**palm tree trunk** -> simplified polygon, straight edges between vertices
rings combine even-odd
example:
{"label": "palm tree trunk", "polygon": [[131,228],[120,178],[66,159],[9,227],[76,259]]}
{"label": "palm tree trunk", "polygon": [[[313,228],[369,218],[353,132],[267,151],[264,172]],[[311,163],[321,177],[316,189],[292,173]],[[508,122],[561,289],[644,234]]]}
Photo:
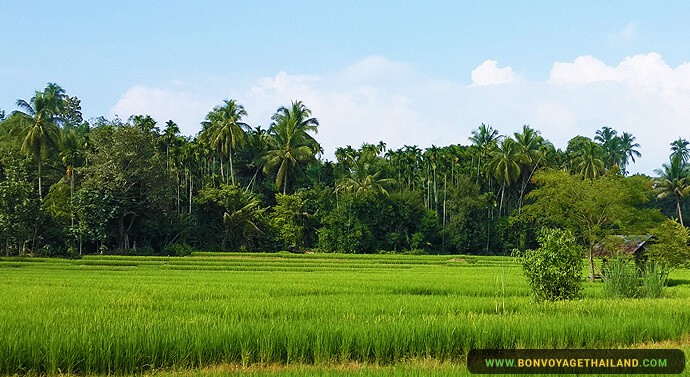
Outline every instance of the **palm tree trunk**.
{"label": "palm tree trunk", "polygon": [[42,202],[42,177],[41,179],[42,173],[42,161],[40,155],[38,158],[38,188],[39,198]]}
{"label": "palm tree trunk", "polygon": [[593,248],[594,244],[590,244],[589,252],[588,254],[588,258],[590,274],[590,282],[594,283],[594,267]]}
{"label": "palm tree trunk", "polygon": [[287,170],[286,168],[285,176],[283,178],[283,192],[284,196],[286,194],[287,182]]}
{"label": "palm tree trunk", "polygon": [[222,155],[220,159],[220,167],[221,177],[221,181],[225,181],[226,182],[224,173],[223,164]]}
{"label": "palm tree trunk", "polygon": [[234,173],[233,166],[232,151],[232,147],[230,147],[229,150],[229,160],[230,172],[231,180],[233,187],[235,184]]}
{"label": "palm tree trunk", "polygon": [[677,198],[677,208],[679,216],[680,225],[684,227],[684,223],[683,220],[681,207],[680,202],[680,198]]}

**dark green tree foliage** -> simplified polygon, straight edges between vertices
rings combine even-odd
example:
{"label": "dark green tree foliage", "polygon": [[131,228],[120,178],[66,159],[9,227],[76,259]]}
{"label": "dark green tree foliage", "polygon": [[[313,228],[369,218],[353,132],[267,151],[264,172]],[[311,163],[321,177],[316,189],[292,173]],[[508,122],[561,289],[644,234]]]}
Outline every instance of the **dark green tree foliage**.
{"label": "dark green tree foliage", "polygon": [[492,236],[495,232],[494,223],[490,221],[489,214],[494,202],[490,194],[482,194],[478,185],[465,175],[458,177],[458,184],[448,191],[448,205],[449,221],[446,229],[447,239],[453,252],[468,254],[487,254],[495,249],[496,245],[490,243],[497,238]]}
{"label": "dark green tree foliage", "polygon": [[516,251],[516,254],[530,285],[533,297],[537,300],[542,301],[547,300],[552,301],[574,299],[582,296],[582,257],[584,250],[576,241],[574,236],[567,230],[543,228],[538,238],[540,247],[536,250]]}
{"label": "dark green tree foliage", "polygon": [[196,221],[195,225],[197,230],[191,240],[192,245],[205,249],[228,251],[254,251],[265,242],[267,225],[268,220],[264,213],[266,209],[260,206],[260,200],[251,193],[232,185],[222,185],[218,188],[208,187],[200,190],[195,200],[196,205],[195,216]]}
{"label": "dark green tree foliage", "polygon": [[0,165],[2,165],[2,176],[0,180],[0,239],[6,255],[15,254],[21,254],[26,250],[37,246],[37,237],[40,230],[40,202],[33,185],[27,178],[26,167],[16,155],[12,156],[8,153],[0,158]]}
{"label": "dark green tree foliage", "polygon": [[392,193],[388,196],[377,194],[373,191],[362,194],[350,193],[344,193],[339,196],[338,205],[326,214],[323,219],[323,226],[319,232],[319,246],[322,250],[350,253],[373,253],[381,251],[405,251],[413,248],[428,249],[439,241],[439,231],[438,222],[435,213],[426,211],[418,193],[410,192]]}
{"label": "dark green tree foliage", "polygon": [[[671,144],[672,158],[654,181],[644,177],[623,178],[640,153],[634,135],[603,126],[592,138],[575,136],[565,152],[558,150],[527,124],[513,135],[502,135],[491,126],[483,124],[471,133],[470,145],[389,148],[385,142],[336,149],[337,162],[325,161],[315,135],[320,125],[307,106],[299,100],[277,110],[268,129],[244,124],[245,109],[232,99],[211,110],[197,138],[180,135],[180,128],[171,119],[162,126],[149,115],[135,115],[126,122],[101,118],[83,122],[80,100],[55,84],[49,84],[26,101],[18,101],[18,111],[0,122],[0,181],[5,191],[0,214],[4,221],[0,241],[11,246],[11,252],[49,253],[62,251],[147,253],[165,250],[174,254],[192,244],[195,248],[222,250],[309,250],[365,252],[421,250],[440,253],[505,254],[508,249],[536,247],[536,230],[545,225],[570,229],[580,244],[588,248],[602,235],[616,233],[646,234],[661,220],[656,206],[669,216],[683,217],[688,188],[688,142],[681,138]],[[25,207],[12,201],[29,187],[34,191]],[[548,169],[570,171],[566,173],[545,173]]]}
{"label": "dark green tree foliage", "polygon": [[[78,171],[83,183],[80,190],[87,190],[89,194],[83,194],[80,203],[89,206],[107,205],[114,211],[107,223],[107,235],[110,242],[107,246],[125,251],[139,247],[159,250],[179,233],[178,229],[170,228],[172,214],[168,212],[167,203],[172,201],[170,190],[171,183],[165,169],[165,157],[157,150],[157,135],[151,132],[150,128],[116,123],[95,128],[89,135],[94,149],[86,153],[89,164]],[[85,217],[90,213],[84,208],[79,208]],[[96,216],[101,221],[109,216]],[[82,217],[80,221],[91,221]]]}
{"label": "dark green tree foliage", "polygon": [[305,246],[304,224],[306,217],[310,215],[305,212],[304,200],[300,194],[276,194],[276,204],[273,208],[273,212],[270,215],[270,224],[276,235],[276,239],[281,249],[296,252],[303,250]]}

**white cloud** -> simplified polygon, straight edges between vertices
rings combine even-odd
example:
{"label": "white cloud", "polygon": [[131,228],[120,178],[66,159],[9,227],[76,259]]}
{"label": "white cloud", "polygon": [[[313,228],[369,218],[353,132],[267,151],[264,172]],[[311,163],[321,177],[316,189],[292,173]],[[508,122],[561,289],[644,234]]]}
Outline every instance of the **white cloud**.
{"label": "white cloud", "polygon": [[638,34],[637,29],[638,25],[634,22],[629,22],[626,26],[621,29],[614,32],[609,35],[609,39],[613,42],[630,42],[636,38]]}
{"label": "white cloud", "polygon": [[181,82],[175,82],[172,89],[166,89],[136,85],[127,90],[110,110],[111,118],[116,115],[125,120],[133,115],[151,115],[158,123],[162,127],[164,123],[171,119],[179,125],[182,133],[188,135],[195,135],[200,128],[199,124],[214,106],[213,102],[201,99],[194,95],[179,88]]}
{"label": "white cloud", "polygon": [[333,159],[334,148],[349,145],[357,147],[364,142],[375,143],[383,139],[392,149],[414,144],[424,148],[432,145],[467,144],[471,131],[481,123],[489,123],[507,135],[519,130],[523,124],[529,124],[560,148],[565,148],[569,139],[578,135],[591,137],[604,125],[635,135],[643,155],[629,170],[650,174],[668,159],[670,142],[679,137],[690,138],[687,125],[690,118],[690,62],[671,68],[658,53],[630,56],[613,67],[592,56],[581,56],[570,62],[554,62],[549,81],[537,82],[521,79],[510,67],[499,68],[495,61],[486,61],[472,71],[472,83],[456,83],[426,77],[404,62],[394,62],[378,56],[362,59],[339,71],[316,75],[277,73],[273,76],[253,79],[249,84],[227,84],[209,95],[207,88],[218,79],[199,83],[195,91],[177,84],[167,89],[137,86],[127,91],[111,112],[125,118],[130,114],[148,113],[161,122],[171,118],[178,122],[188,134],[195,134],[204,115],[224,98],[204,99],[232,90],[232,96],[248,110],[247,124],[268,128],[271,116],[279,106],[289,105],[291,100],[302,100],[321,124],[317,138],[325,149],[325,158]]}
{"label": "white cloud", "polygon": [[660,54],[653,52],[651,53],[627,57],[615,67],[610,66],[598,59],[591,56],[582,56],[575,59],[572,63],[566,62],[555,62],[552,68],[549,82],[555,84],[574,84],[579,85],[600,82],[612,82],[623,83],[635,88],[660,91],[667,95],[675,95],[680,91],[690,91],[690,63],[685,63],[674,69],[665,62]]}
{"label": "white cloud", "polygon": [[474,85],[479,86],[497,85],[510,83],[517,81],[518,77],[512,69],[511,67],[498,68],[497,61],[491,60],[486,60],[475,68],[471,73],[471,78]]}

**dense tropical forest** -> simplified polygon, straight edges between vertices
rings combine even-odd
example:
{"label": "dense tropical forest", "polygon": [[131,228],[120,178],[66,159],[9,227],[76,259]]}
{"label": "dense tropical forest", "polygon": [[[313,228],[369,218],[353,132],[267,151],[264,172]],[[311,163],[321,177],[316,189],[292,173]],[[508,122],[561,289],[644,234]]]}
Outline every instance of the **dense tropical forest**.
{"label": "dense tropical forest", "polygon": [[318,139],[319,121],[304,102],[296,101],[277,109],[267,130],[244,123],[247,112],[237,101],[228,99],[209,111],[196,137],[183,136],[174,120],[161,123],[144,114],[125,119],[82,119],[80,100],[52,82],[26,100],[18,100],[14,111],[0,111],[0,249],[7,255],[73,256],[101,253],[186,255],[192,250],[225,251],[313,251],[351,253],[405,252],[422,253],[508,254],[514,249],[535,247],[538,230],[545,226],[570,229],[582,245],[589,248],[606,234],[648,234],[672,217],[682,225],[686,196],[690,190],[689,142],[681,138],[671,144],[669,162],[660,167],[657,178],[628,174],[628,168],[640,155],[636,136],[604,125],[593,136],[573,136],[565,150],[557,149],[528,124],[512,135],[503,135],[490,125],[480,124],[468,137],[469,142],[423,148],[412,145],[390,150],[384,142],[337,148],[334,162],[323,158]]}

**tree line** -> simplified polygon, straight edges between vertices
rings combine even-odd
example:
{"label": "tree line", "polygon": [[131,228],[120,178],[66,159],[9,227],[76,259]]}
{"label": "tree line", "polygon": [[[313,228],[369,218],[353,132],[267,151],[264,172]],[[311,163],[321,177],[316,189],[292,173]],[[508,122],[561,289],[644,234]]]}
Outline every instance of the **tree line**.
{"label": "tree line", "polygon": [[317,251],[353,253],[385,252],[507,254],[514,248],[535,247],[538,229],[548,225],[571,229],[584,247],[607,234],[648,231],[670,217],[677,217],[681,225],[690,187],[689,142],[681,138],[672,143],[669,163],[662,166],[656,178],[628,174],[628,166],[641,156],[634,135],[604,125],[593,137],[574,136],[564,150],[557,149],[536,130],[527,125],[512,135],[502,135],[490,125],[482,124],[469,135],[469,143],[421,148],[411,144],[392,150],[384,143],[337,147],[334,161],[325,160],[317,137],[320,124],[306,105],[298,100],[277,109],[268,128],[252,127],[243,121],[248,112],[236,100],[226,100],[208,112],[196,137],[183,136],[173,119],[162,124],[146,114],[127,118],[83,120],[80,100],[53,82],[27,100],[18,100],[14,112],[0,111],[0,245],[5,254],[76,255],[90,253],[185,254],[194,249],[225,251]]}

